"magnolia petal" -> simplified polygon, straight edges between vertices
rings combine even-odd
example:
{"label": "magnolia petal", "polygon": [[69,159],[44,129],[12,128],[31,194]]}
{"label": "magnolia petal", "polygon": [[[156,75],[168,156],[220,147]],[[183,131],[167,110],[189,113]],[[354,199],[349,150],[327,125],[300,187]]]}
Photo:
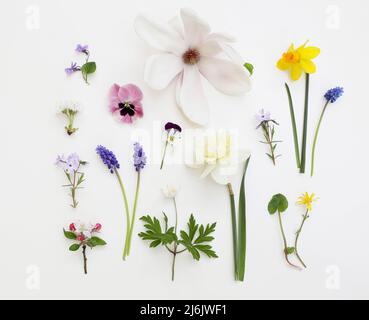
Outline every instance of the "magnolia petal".
{"label": "magnolia petal", "polygon": [[310,60],[301,60],[300,64],[304,71],[309,74],[312,74],[316,72],[316,65]]}
{"label": "magnolia petal", "polygon": [[152,56],[146,63],[144,78],[146,83],[152,88],[156,90],[162,90],[166,88],[170,83],[183,69],[183,64],[182,59],[175,55],[167,53]]}
{"label": "magnolia petal", "polygon": [[185,39],[187,46],[192,47],[196,47],[200,45],[204,41],[211,31],[210,27],[207,22],[203,21],[193,10],[186,8],[181,9],[181,16],[184,28]]}
{"label": "magnolia petal", "polygon": [[141,15],[136,18],[135,25],[135,30],[139,37],[145,41],[152,47],[162,51],[174,53],[180,55],[186,50],[184,41],[178,33],[172,27],[157,23]]}
{"label": "magnolia petal", "polygon": [[211,40],[216,41],[222,43],[235,43],[236,41],[237,40],[233,37],[227,34],[223,33],[213,33],[208,36],[207,40]]}
{"label": "magnolia petal", "polygon": [[203,87],[201,80],[201,76],[197,67],[195,66],[185,65],[182,81],[179,82],[178,89],[178,93],[177,97],[180,107],[187,118],[196,124],[204,126],[208,123],[209,119],[209,109],[207,101],[204,94]]}
{"label": "magnolia petal", "polygon": [[236,64],[242,66],[244,65],[245,61],[239,53],[232,47],[229,44],[225,43],[220,43],[220,45],[225,54]]}
{"label": "magnolia petal", "polygon": [[169,25],[180,35],[181,39],[185,40],[184,39],[184,34],[183,25],[180,17],[178,16],[175,17],[169,21]]}
{"label": "magnolia petal", "polygon": [[222,52],[223,50],[221,46],[217,41],[212,40],[204,42],[199,48],[199,52],[200,51],[202,57],[210,57],[215,56]]}
{"label": "magnolia petal", "polygon": [[206,57],[203,57],[198,64],[200,72],[217,90],[225,94],[232,95],[239,95],[248,92],[251,88],[251,84],[249,76],[245,69],[241,64],[240,66],[228,61],[222,59]]}
{"label": "magnolia petal", "polygon": [[303,70],[300,65],[295,64],[295,65],[292,66],[291,73],[292,80],[295,81],[299,80],[301,78],[303,71]]}

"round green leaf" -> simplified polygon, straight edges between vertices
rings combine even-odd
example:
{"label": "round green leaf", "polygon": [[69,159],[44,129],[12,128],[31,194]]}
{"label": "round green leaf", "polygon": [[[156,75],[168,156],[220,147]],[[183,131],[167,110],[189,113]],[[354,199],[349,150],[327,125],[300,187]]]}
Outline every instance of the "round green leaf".
{"label": "round green leaf", "polygon": [[86,64],[82,66],[81,70],[83,74],[87,75],[95,73],[97,69],[96,63],[94,62],[90,62],[86,63]]}
{"label": "round green leaf", "polygon": [[268,206],[268,210],[271,215],[275,214],[277,211],[281,213],[286,211],[288,208],[288,202],[287,198],[283,195],[282,194],[278,194],[274,196],[273,197]]}

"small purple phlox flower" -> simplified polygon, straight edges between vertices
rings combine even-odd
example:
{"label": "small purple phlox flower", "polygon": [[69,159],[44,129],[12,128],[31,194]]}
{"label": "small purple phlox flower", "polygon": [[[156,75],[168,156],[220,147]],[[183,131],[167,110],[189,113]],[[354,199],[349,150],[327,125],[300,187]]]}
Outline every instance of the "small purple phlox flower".
{"label": "small purple phlox flower", "polygon": [[259,124],[257,127],[258,130],[263,124],[268,122],[272,122],[276,124],[279,124],[276,121],[271,118],[271,113],[269,112],[265,112],[265,111],[263,108],[256,116],[257,120]]}
{"label": "small purple phlox flower", "polygon": [[143,169],[144,169],[147,163],[147,158],[142,146],[138,143],[135,143],[134,146],[134,156],[133,154],[134,161],[134,165],[136,169],[137,172],[139,172]]}
{"label": "small purple phlox flower", "polygon": [[77,171],[78,171],[79,168],[81,163],[79,157],[75,152],[67,157],[66,159],[64,155],[60,156],[58,156],[56,161],[56,165],[61,168],[68,173],[71,174]]}

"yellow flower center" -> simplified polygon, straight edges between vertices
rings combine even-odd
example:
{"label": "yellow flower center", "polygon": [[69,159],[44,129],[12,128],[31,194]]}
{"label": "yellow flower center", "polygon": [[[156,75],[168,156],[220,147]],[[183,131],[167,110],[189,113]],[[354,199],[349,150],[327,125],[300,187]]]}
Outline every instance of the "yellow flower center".
{"label": "yellow flower center", "polygon": [[290,64],[296,64],[300,62],[301,58],[300,54],[296,51],[292,51],[294,52],[288,52],[283,54],[283,58],[285,61],[286,62]]}

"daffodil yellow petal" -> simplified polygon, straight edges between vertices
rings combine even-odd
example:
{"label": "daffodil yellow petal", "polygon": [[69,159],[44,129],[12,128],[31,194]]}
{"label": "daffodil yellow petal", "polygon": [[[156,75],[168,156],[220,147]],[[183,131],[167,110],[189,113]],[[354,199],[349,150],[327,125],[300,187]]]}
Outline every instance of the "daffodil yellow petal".
{"label": "daffodil yellow petal", "polygon": [[308,60],[301,60],[300,64],[302,68],[306,73],[311,74],[315,73],[316,71],[316,66],[312,61]]}
{"label": "daffodil yellow petal", "polygon": [[301,49],[300,52],[302,59],[312,60],[313,59],[320,55],[321,50],[319,48],[315,47],[306,47]]}
{"label": "daffodil yellow petal", "polygon": [[290,46],[288,51],[290,52],[295,51],[295,47],[294,44],[290,44],[292,45]]}
{"label": "daffodil yellow petal", "polygon": [[300,79],[302,75],[303,71],[303,70],[300,65],[293,65],[291,72],[291,76],[293,81],[296,81]]}
{"label": "daffodil yellow petal", "polygon": [[289,64],[283,59],[280,59],[277,64],[277,68],[283,71],[287,70],[289,68]]}

